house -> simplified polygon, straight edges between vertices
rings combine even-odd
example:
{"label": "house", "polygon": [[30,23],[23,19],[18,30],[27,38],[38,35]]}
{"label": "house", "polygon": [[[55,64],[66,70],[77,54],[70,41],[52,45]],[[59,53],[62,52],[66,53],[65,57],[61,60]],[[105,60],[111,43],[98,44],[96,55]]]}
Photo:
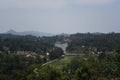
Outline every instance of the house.
{"label": "house", "polygon": [[32,54],[26,54],[27,59],[28,58],[32,57]]}

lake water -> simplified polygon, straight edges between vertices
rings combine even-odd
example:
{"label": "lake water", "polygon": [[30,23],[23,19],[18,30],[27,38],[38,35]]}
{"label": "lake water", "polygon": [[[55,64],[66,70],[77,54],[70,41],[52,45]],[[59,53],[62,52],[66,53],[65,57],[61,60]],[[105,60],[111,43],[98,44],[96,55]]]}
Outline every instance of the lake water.
{"label": "lake water", "polygon": [[65,54],[66,52],[66,48],[68,47],[68,43],[62,43],[58,42],[60,43],[55,43],[55,47],[57,47],[61,48],[64,52]]}

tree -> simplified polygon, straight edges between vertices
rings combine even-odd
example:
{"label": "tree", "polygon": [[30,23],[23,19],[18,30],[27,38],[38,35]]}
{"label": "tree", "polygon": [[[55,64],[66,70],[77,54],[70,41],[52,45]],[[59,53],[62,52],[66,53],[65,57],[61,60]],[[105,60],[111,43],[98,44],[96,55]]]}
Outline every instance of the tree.
{"label": "tree", "polygon": [[106,76],[110,79],[115,78],[120,78],[120,45],[118,45],[115,50],[116,51],[110,54],[108,54],[104,57],[103,62],[102,62],[104,67],[102,68],[104,68],[104,72],[105,76]]}
{"label": "tree", "polygon": [[62,56],[63,54],[63,52],[61,48],[55,48],[50,52],[50,56],[49,54],[51,60],[56,59]]}
{"label": "tree", "polygon": [[102,77],[101,64],[97,58],[96,56],[89,56],[85,58],[84,58],[80,64],[79,68],[77,68],[77,70],[75,72],[75,78],[78,80],[100,80]]}
{"label": "tree", "polygon": [[51,66],[48,66],[44,67],[41,69],[40,70],[38,74],[38,75],[37,79],[40,80],[61,80],[61,76],[59,71],[54,69],[55,68]]}

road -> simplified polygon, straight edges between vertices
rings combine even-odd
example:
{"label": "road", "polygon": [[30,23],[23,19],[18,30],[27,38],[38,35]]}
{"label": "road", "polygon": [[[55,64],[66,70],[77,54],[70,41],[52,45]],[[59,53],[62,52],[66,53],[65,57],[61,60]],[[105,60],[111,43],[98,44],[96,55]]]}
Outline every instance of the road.
{"label": "road", "polygon": [[[83,54],[71,53],[63,53],[66,55],[60,57],[71,56],[85,56],[87,54]],[[41,65],[44,66],[50,63],[56,62],[56,61],[60,59],[56,59],[52,60]]]}
{"label": "road", "polygon": [[55,60],[52,60],[41,65],[44,66],[50,63],[56,62],[58,59],[53,59]]}

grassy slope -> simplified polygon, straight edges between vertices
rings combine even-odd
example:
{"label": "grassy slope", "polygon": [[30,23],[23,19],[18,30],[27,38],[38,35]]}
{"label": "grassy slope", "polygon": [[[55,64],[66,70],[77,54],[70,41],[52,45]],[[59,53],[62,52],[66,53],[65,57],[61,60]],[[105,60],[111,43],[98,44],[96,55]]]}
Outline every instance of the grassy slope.
{"label": "grassy slope", "polygon": [[[62,70],[61,69],[69,64],[71,60],[73,60],[75,58],[79,58],[80,59],[82,57],[78,56],[66,56],[64,57],[59,59],[59,60],[49,64],[47,64],[55,68],[56,69]],[[46,66],[47,66],[47,65],[46,64]]]}

